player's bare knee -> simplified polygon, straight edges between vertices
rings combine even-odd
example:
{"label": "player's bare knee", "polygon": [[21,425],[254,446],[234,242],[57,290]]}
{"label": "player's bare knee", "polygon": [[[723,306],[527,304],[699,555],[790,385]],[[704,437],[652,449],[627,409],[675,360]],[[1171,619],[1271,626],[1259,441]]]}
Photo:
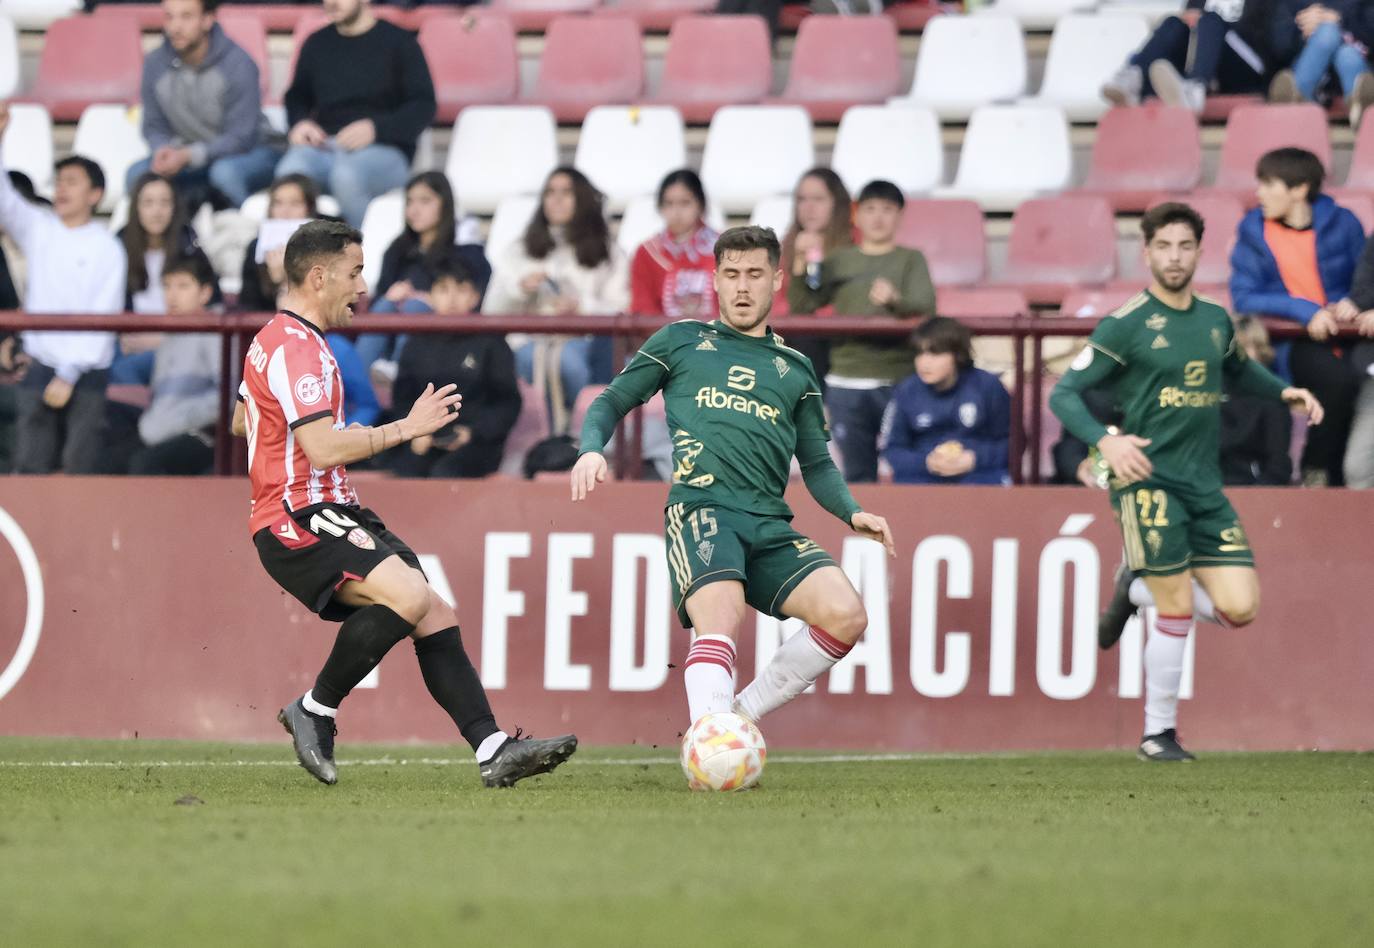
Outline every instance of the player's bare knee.
{"label": "player's bare knee", "polygon": [[429,586],[417,573],[413,578],[409,576],[397,582],[387,592],[387,600],[385,604],[412,625],[420,625],[430,610],[430,599]]}
{"label": "player's bare knee", "polygon": [[866,629],[868,620],[867,614],[861,600],[856,596],[848,601],[843,601],[834,605],[823,623],[823,627],[830,635],[848,644],[852,644],[858,640]]}
{"label": "player's bare knee", "polygon": [[1224,604],[1217,604],[1217,610],[1223,614],[1217,618],[1224,618],[1225,624],[1235,628],[1243,627],[1252,623],[1258,616],[1258,601],[1252,598],[1242,600],[1238,599]]}

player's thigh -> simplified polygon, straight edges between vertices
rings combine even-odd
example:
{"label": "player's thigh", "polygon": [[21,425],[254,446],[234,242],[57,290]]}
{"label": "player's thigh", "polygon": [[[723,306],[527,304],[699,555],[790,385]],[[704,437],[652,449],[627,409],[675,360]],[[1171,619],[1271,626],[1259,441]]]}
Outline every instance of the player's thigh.
{"label": "player's thigh", "polygon": [[1191,571],[1186,570],[1166,575],[1156,575],[1145,573],[1142,577],[1148,588],[1156,609],[1161,615],[1172,616],[1185,616],[1193,614],[1193,602],[1192,577]]}
{"label": "player's thigh", "polygon": [[723,635],[735,640],[746,613],[744,584],[738,580],[715,581],[698,586],[685,598],[684,607],[689,625],[697,635]]}
{"label": "player's thigh", "polygon": [[335,593],[335,599],[343,605],[358,608],[374,605],[385,605],[410,623],[418,625],[426,617],[430,604],[430,590],[423,574],[402,559],[399,554],[393,554],[379,564],[364,578],[346,580]]}
{"label": "player's thigh", "polygon": [[846,644],[856,642],[866,628],[867,615],[861,598],[842,569],[832,563],[819,566],[807,574],[791,591],[781,604],[780,611],[790,617],[800,618],[809,625],[820,628]]}
{"label": "player's thigh", "polygon": [[1220,490],[1190,499],[1189,543],[1192,549],[1194,568],[1230,567],[1246,569],[1253,572],[1255,561],[1248,537],[1235,510]]}
{"label": "player's thigh", "polygon": [[1244,625],[1254,620],[1258,613],[1260,602],[1260,586],[1257,571],[1251,566],[1237,565],[1195,567],[1194,574],[1198,582],[1208,594],[1216,608],[1234,625]]}
{"label": "player's thigh", "polygon": [[1122,536],[1126,562],[1129,569],[1146,577],[1163,577],[1184,573],[1191,568],[1193,557],[1190,534],[1190,510],[1184,499],[1166,487],[1147,481],[1113,492],[1113,504]]}
{"label": "player's thigh", "polygon": [[846,577],[829,554],[814,541],[795,531],[788,522],[777,519],[761,520],[749,557],[746,585],[748,603],[760,611],[778,617],[796,617],[825,629],[831,635],[848,643],[857,640],[866,624],[862,603]]}
{"label": "player's thigh", "polygon": [[[707,505],[690,508],[683,504],[670,504],[665,511],[665,549],[674,604],[680,623],[686,628],[695,628],[698,634],[733,634],[738,620],[729,625],[728,611],[720,600],[738,600],[741,618],[743,613],[743,596],[742,585],[745,581],[745,552],[752,528],[748,518],[735,511]],[[713,592],[704,598],[695,595],[717,585],[738,587],[734,593]],[[695,612],[688,609],[688,600],[699,602]]]}

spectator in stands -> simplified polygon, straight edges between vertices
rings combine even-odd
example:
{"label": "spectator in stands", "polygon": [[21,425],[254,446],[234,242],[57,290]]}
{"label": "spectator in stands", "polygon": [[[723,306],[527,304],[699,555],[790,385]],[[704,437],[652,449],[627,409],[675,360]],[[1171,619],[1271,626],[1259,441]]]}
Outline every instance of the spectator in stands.
{"label": "spectator in stands", "polygon": [[[228,37],[215,20],[219,0],[162,0],[165,42],[145,57],[141,88],[143,132],[152,156],[133,165],[128,171],[128,188],[149,171],[175,180],[178,191],[191,214],[209,197],[211,188],[234,208],[268,183],[282,152],[262,111],[259,70],[249,54]],[[158,287],[161,281],[153,277],[151,284]]]}
{"label": "spectator in stands", "polygon": [[1295,22],[1304,39],[1301,51],[1290,69],[1284,69],[1277,74],[1269,88],[1269,99],[1273,102],[1313,101],[1324,97],[1328,87],[1328,75],[1333,69],[1348,110],[1350,126],[1357,128],[1364,110],[1374,102],[1374,78],[1367,58],[1370,48],[1374,46],[1374,4],[1363,0],[1336,1],[1339,10],[1316,2],[1297,12]]}
{"label": "spectator in stands", "polygon": [[1343,328],[1356,332],[1362,339],[1351,348],[1349,357],[1354,375],[1361,380],[1344,461],[1346,487],[1362,489],[1374,488],[1374,237],[1365,242],[1348,297],[1332,308]]}
{"label": "spectator in stands", "polygon": [[[429,293],[438,265],[451,258],[461,260],[479,290],[479,304],[490,278],[491,269],[481,245],[476,240],[480,234],[474,221],[464,220],[460,229],[453,190],[445,174],[438,171],[427,171],[412,177],[406,187],[404,230],[385,251],[373,299],[368,308],[371,313],[432,313],[433,309]],[[358,356],[375,374],[389,382],[396,377],[397,365],[406,337],[370,332],[357,337]]]}
{"label": "spectator in stands", "polygon": [[[495,260],[491,282],[482,310],[486,314],[611,315],[625,311],[629,301],[628,268],[623,254],[611,238],[603,208],[603,196],[579,170],[565,166],[553,170],[544,184],[541,202],[523,236]],[[610,378],[609,337],[510,337],[520,376],[549,391],[554,434],[563,434],[578,391],[598,377]]]}
{"label": "spectator in stands", "polygon": [[[1228,383],[1226,397],[1221,406],[1220,447],[1222,476],[1225,484],[1287,486],[1292,480],[1292,463],[1290,455],[1292,420],[1289,408],[1281,402],[1233,392]],[[1244,349],[1249,358],[1268,367],[1272,367],[1275,355],[1263,322],[1255,317],[1244,316],[1235,320],[1235,339]]]}
{"label": "spectator in stands", "polygon": [[1307,486],[1343,485],[1343,461],[1360,378],[1348,356],[1348,347],[1338,337],[1342,327],[1333,308],[1349,295],[1354,271],[1366,238],[1357,216],[1321,193],[1325,169],[1313,153],[1299,148],[1281,148],[1263,155],[1257,165],[1259,207],[1243,217],[1232,253],[1230,291],[1236,312],[1277,317],[1304,324],[1309,338],[1293,342],[1285,368],[1280,355],[1280,373],[1290,373],[1295,385],[1309,388],[1325,407],[1324,423],[1310,428],[1302,457],[1303,481]]}
{"label": "spectator in stands", "polygon": [[[463,409],[458,423],[432,436],[419,438],[398,449],[395,472],[402,477],[482,477],[499,470],[505,442],[520,413],[522,404],[512,351],[500,333],[426,335],[423,345],[409,345],[403,350],[394,389],[394,405],[409,405],[431,383],[437,388],[453,382],[463,395]],[[481,295],[480,280],[459,256],[451,254],[433,264],[429,295],[433,311],[442,315],[466,315],[476,312]]]}
{"label": "spectator in stands", "polygon": [[[239,308],[246,312],[274,312],[277,308],[279,296],[285,284],[284,245],[266,252],[262,263],[257,260],[258,239],[254,238],[246,250],[241,271],[241,286],[238,301]],[[278,178],[271,183],[267,218],[281,220],[308,220],[318,217],[317,204],[319,191],[313,180],[302,174],[293,174]]]}
{"label": "spectator in stands", "polygon": [[705,223],[706,199],[700,177],[688,168],[669,173],[661,182],[658,192],[658,208],[666,229],[636,249],[631,269],[631,311],[639,315],[657,315],[676,320],[687,318],[710,320],[717,318],[718,310],[714,289],[714,244],[719,234]]}
{"label": "spectator in stands", "polygon": [[915,373],[896,385],[882,423],[883,456],[891,466],[896,483],[1009,484],[1008,463],[1010,424],[1010,396],[996,376],[973,366],[972,337],[967,327],[948,317],[933,317],[911,334]]}
{"label": "spectator in stands", "polygon": [[[0,331],[0,472],[7,472],[13,468],[13,451],[16,410],[15,383],[22,374],[25,362],[18,336],[14,333]],[[2,247],[0,249],[0,311],[19,309],[19,300]]]}
{"label": "spectator in stands", "polygon": [[369,200],[405,183],[420,135],[435,117],[436,101],[429,69],[415,34],[375,17],[367,0],[325,0],[324,8],[332,23],[309,36],[301,46],[294,76],[284,98],[290,124],[289,151],[276,167],[276,175],[305,173],[339,201],[344,219],[354,227],[360,226]]}
{"label": "spectator in stands", "polygon": [[[1201,113],[1208,93],[1237,94],[1264,92],[1275,73],[1295,60],[1303,41],[1294,18],[1309,0],[1189,0],[1183,13],[1163,19],[1147,42],[1102,88],[1102,96],[1116,105],[1132,106],[1154,94],[1167,104],[1182,106]],[[1190,66],[1189,61],[1190,41],[1194,49]]]}
{"label": "spectator in stands", "polygon": [[[803,174],[794,189],[792,222],[782,240],[782,255],[780,265],[784,275],[783,291],[775,298],[774,311],[776,315],[786,315],[788,290],[797,254],[805,258],[808,276],[814,282],[819,279],[820,264],[828,254],[854,244],[856,238],[852,218],[852,204],[850,194],[838,174],[826,167],[816,167]],[[823,387],[829,370],[830,342],[825,337],[788,336],[788,343],[810,358]],[[830,315],[831,309],[827,307],[818,310],[818,315]]]}
{"label": "spectator in stands", "polygon": [[[126,264],[121,244],[93,214],[104,192],[104,174],[94,161],[72,155],[56,163],[54,203],[51,210],[27,202],[15,189],[0,167],[0,226],[15,240],[27,262],[26,310],[31,313],[120,313],[123,307]],[[105,418],[105,394],[115,335],[107,332],[26,332],[22,336],[24,350],[32,361],[17,394],[17,436],[15,470],[19,473],[48,473],[59,465],[68,473],[94,473],[98,468]],[[0,139],[9,123],[8,106],[0,103]]]}
{"label": "spectator in stands", "polygon": [[193,257],[200,261],[209,275],[213,302],[221,300],[217,279],[209,260],[200,246],[184,205],[178,203],[176,191],[168,177],[149,172],[139,177],[134,183],[130,197],[130,215],[128,223],[117,233],[124,246],[127,262],[125,309],[143,314],[158,314],[167,312],[163,298],[161,272],[166,264],[183,257]]}
{"label": "spectator in stands", "polygon": [[[805,253],[815,241],[815,237],[804,247],[799,243],[794,259],[788,300],[794,313],[809,313],[833,303],[837,315],[880,315],[899,318],[934,314],[935,294],[924,256],[917,250],[896,246],[895,239],[904,206],[904,195],[894,183],[877,179],[864,187],[856,203],[856,220],[861,238],[859,246],[843,247],[825,256],[818,275],[809,271]],[[826,405],[841,455],[846,479],[851,482],[876,481],[878,456],[877,443],[881,422],[895,384],[911,372],[911,351],[907,340],[844,338],[832,345],[830,370],[827,379]]]}

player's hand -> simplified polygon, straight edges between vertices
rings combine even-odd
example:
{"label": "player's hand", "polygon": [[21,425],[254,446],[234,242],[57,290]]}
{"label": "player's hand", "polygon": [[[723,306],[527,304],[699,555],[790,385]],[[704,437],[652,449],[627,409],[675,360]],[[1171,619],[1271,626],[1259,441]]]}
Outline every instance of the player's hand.
{"label": "player's hand", "polygon": [[594,488],[596,484],[605,481],[607,473],[607,464],[603,455],[596,452],[586,452],[579,457],[571,472],[571,498],[573,502],[583,501]]}
{"label": "player's hand", "polygon": [[1079,464],[1076,469],[1075,474],[1076,479],[1084,486],[1095,489],[1100,489],[1102,486],[1098,481],[1091,458],[1084,458]]}
{"label": "player's hand", "polygon": [[1312,339],[1319,342],[1323,342],[1340,331],[1336,318],[1328,308],[1322,308],[1315,313],[1307,325],[1307,332]]}
{"label": "player's hand", "polygon": [[890,556],[895,557],[895,544],[891,530],[884,517],[861,511],[852,515],[850,523],[854,531],[862,536],[882,543]]}
{"label": "player's hand", "polygon": [[411,295],[413,288],[409,281],[402,280],[394,283],[388,289],[385,295],[385,299],[395,303],[400,303],[404,301]]}
{"label": "player's hand", "polygon": [[1292,408],[1306,415],[1310,425],[1320,425],[1324,417],[1324,408],[1314,395],[1308,390],[1304,388],[1289,387],[1283,390],[1282,395],[1283,400]]}
{"label": "player's hand", "polygon": [[327,135],[319,124],[309,119],[303,119],[290,129],[288,136],[288,142],[292,145],[318,147],[323,145],[327,139]]}
{"label": "player's hand", "polygon": [[1153,469],[1152,464],[1142,449],[1150,444],[1152,440],[1129,434],[1113,435],[1102,436],[1097,445],[1110,467],[1114,475],[1128,482],[1137,482],[1149,477]]}
{"label": "player's hand", "polygon": [[364,118],[355,121],[343,127],[335,136],[335,140],[339,147],[347,151],[356,151],[371,145],[376,141],[376,128],[372,120]]}
{"label": "player's hand", "polygon": [[876,306],[887,306],[897,301],[898,295],[896,288],[892,282],[883,277],[879,277],[874,279],[869,292],[869,301]]}
{"label": "player's hand", "polygon": [[54,410],[60,410],[66,407],[72,396],[74,388],[72,384],[58,377],[54,377],[44,389],[43,401],[46,406]]}
{"label": "player's hand", "polygon": [[532,272],[525,275],[519,282],[520,289],[526,295],[532,295],[537,292],[546,279],[546,275],[542,270]]}
{"label": "player's hand", "polygon": [[402,423],[403,433],[411,439],[434,433],[456,419],[461,405],[462,396],[455,392],[457,385],[450,383],[437,390],[431,382],[416,400],[411,410]]}
{"label": "player's hand", "polygon": [[1354,321],[1359,314],[1359,308],[1350,298],[1344,298],[1334,305],[1327,308],[1339,323],[1349,323]]}

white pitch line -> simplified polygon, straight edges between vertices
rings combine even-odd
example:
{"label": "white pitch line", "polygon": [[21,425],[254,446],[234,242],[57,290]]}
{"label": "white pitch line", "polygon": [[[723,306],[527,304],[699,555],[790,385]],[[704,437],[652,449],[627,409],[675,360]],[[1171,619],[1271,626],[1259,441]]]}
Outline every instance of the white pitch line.
{"label": "white pitch line", "polygon": [[[147,761],[101,761],[81,760],[59,761],[0,761],[0,767],[75,768],[135,768],[299,766],[295,760],[220,760],[198,761],[167,760]],[[971,760],[992,757],[1010,759],[1022,755],[934,753],[924,754],[894,754],[805,756],[776,756],[769,758],[769,763],[788,764],[820,764],[886,762],[925,762]],[[342,759],[337,762],[342,766],[446,766],[475,764],[474,758],[377,758],[354,760]],[[568,764],[583,766],[624,766],[677,764],[677,757],[646,757],[642,758],[572,759]]]}

